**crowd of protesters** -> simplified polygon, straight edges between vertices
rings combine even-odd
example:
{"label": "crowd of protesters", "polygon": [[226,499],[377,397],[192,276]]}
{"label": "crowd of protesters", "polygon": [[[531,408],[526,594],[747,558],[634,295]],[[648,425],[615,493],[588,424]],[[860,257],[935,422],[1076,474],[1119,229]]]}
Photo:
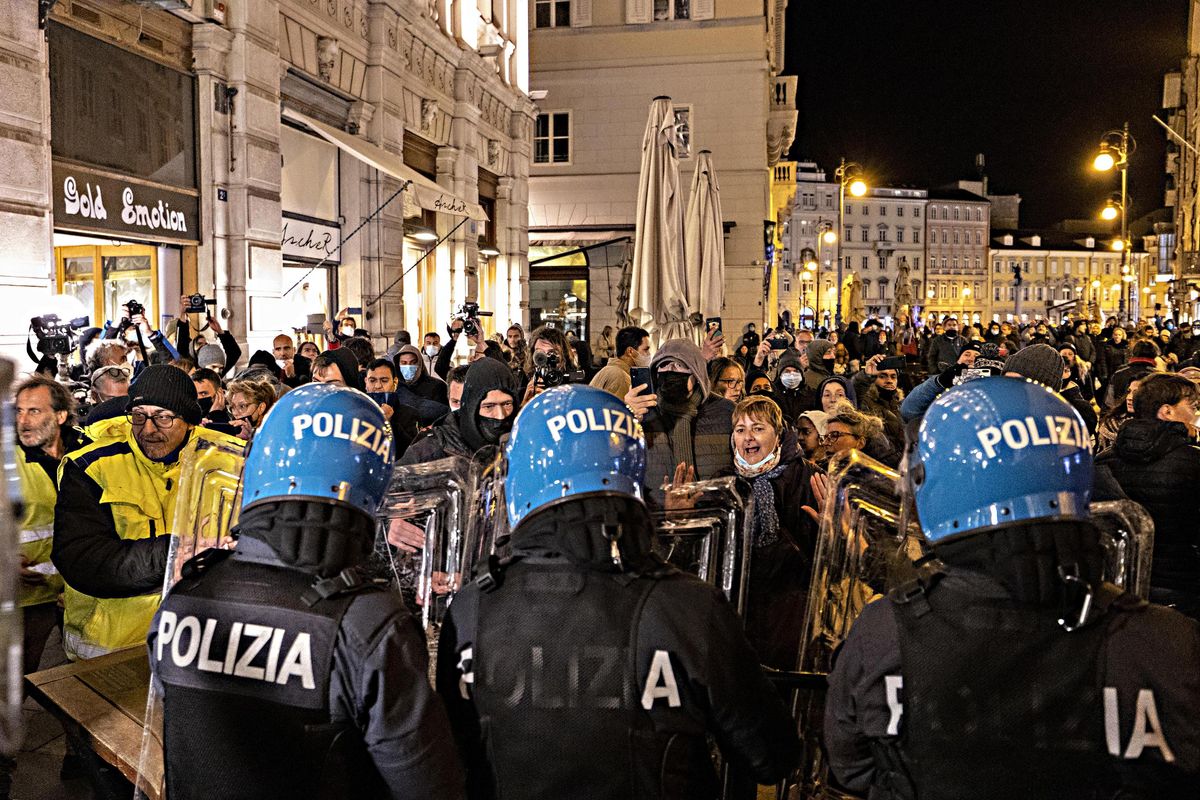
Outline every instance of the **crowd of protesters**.
{"label": "crowd of protesters", "polygon": [[[855,449],[894,469],[904,453],[906,427],[953,385],[987,375],[1021,376],[1059,394],[1080,412],[1098,454],[1094,500],[1131,499],[1143,505],[1156,523],[1151,599],[1200,615],[1200,563],[1193,521],[1200,509],[1197,413],[1200,393],[1200,324],[1096,322],[962,325],[952,316],[914,330],[895,330],[872,318],[833,330],[747,327],[734,339],[717,330],[698,340],[674,338],[655,346],[647,329],[605,327],[592,345],[551,325],[527,333],[519,323],[488,337],[477,320],[454,318],[443,332],[398,333],[382,353],[355,318],[340,313],[315,339],[282,333],[240,367],[243,347],[210,315],[194,330],[185,306],[168,332],[153,331],[141,314],[84,336],[78,373],[87,398],[74,397],[50,377],[35,377],[17,388],[18,430],[25,490],[38,492],[24,526],[47,533],[23,551],[27,668],[32,671],[56,616],[51,610],[64,589],[68,654],[85,659],[141,639],[144,630],[123,633],[90,627],[102,605],[109,617],[128,613],[138,629],[147,611],[131,602],[160,584],[166,549],[155,542],[155,525],[165,525],[178,453],[193,437],[250,442],[271,407],[286,392],[309,381],[342,385],[366,392],[383,410],[398,464],[419,464],[455,455],[468,457],[504,441],[520,408],[548,387],[585,382],[619,397],[641,422],[647,447],[645,498],[652,508],[671,508],[683,483],[732,475],[754,507],[748,632],[764,663],[788,669],[794,661],[831,458]],[[155,493],[163,506],[118,517],[101,513],[100,496],[121,484],[132,505]],[[387,537],[396,550],[413,557],[422,549],[422,531],[403,525]],[[120,442],[131,462],[111,468],[113,442]],[[90,555],[105,547],[111,552],[100,568]],[[38,371],[53,374],[58,366],[45,358]],[[128,476],[149,474],[141,490]]]}

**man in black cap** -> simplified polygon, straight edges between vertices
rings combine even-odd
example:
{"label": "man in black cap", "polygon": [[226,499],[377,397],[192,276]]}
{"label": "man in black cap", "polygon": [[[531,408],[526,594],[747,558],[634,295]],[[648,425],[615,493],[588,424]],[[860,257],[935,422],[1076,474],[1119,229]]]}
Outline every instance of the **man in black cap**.
{"label": "man in black cap", "polygon": [[55,510],[52,561],[67,584],[64,597],[64,647],[71,660],[88,659],[144,641],[164,579],[182,452],[200,440],[241,444],[234,438],[198,426],[202,414],[193,380],[183,371],[168,365],[149,365],[130,388],[127,423],[111,425],[95,442],[67,454],[58,471],[58,494]]}

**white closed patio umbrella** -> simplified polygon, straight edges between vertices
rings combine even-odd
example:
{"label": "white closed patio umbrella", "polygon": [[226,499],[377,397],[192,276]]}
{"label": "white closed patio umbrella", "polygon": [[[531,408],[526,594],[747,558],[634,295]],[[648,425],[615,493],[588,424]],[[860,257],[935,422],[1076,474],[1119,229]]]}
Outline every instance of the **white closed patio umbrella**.
{"label": "white closed patio umbrella", "polygon": [[700,322],[708,318],[721,316],[723,304],[724,278],[725,270],[723,224],[720,189],[714,170],[710,151],[704,150],[698,154],[684,226],[684,241],[686,285],[686,296],[689,306],[700,318]]}
{"label": "white closed patio umbrella", "polygon": [[630,288],[630,318],[633,324],[647,329],[656,343],[690,335],[689,308],[686,295],[683,256],[683,203],[680,186],[674,113],[670,97],[657,97],[652,103],[643,141],[639,178]]}

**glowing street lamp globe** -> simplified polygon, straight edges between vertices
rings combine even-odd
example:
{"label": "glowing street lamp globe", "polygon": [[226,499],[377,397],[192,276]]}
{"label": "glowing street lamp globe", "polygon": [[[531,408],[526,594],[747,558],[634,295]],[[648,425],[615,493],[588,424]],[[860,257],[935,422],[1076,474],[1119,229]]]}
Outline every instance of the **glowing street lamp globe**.
{"label": "glowing street lamp globe", "polygon": [[851,181],[848,188],[851,195],[855,197],[863,197],[867,192],[868,187],[864,181],[860,179],[856,179]]}

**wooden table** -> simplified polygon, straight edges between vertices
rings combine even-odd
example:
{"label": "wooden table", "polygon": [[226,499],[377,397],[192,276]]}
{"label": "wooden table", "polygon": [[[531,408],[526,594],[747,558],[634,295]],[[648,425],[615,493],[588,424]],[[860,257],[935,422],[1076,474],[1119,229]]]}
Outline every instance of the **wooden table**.
{"label": "wooden table", "polygon": [[[147,649],[143,646],[135,646],[97,658],[73,663],[27,675],[26,680],[31,695],[100,756],[136,784],[142,747],[150,676]],[[147,773],[140,787],[150,800],[159,800],[162,780],[161,713],[155,721],[155,736],[150,738],[149,752],[144,767]]]}

